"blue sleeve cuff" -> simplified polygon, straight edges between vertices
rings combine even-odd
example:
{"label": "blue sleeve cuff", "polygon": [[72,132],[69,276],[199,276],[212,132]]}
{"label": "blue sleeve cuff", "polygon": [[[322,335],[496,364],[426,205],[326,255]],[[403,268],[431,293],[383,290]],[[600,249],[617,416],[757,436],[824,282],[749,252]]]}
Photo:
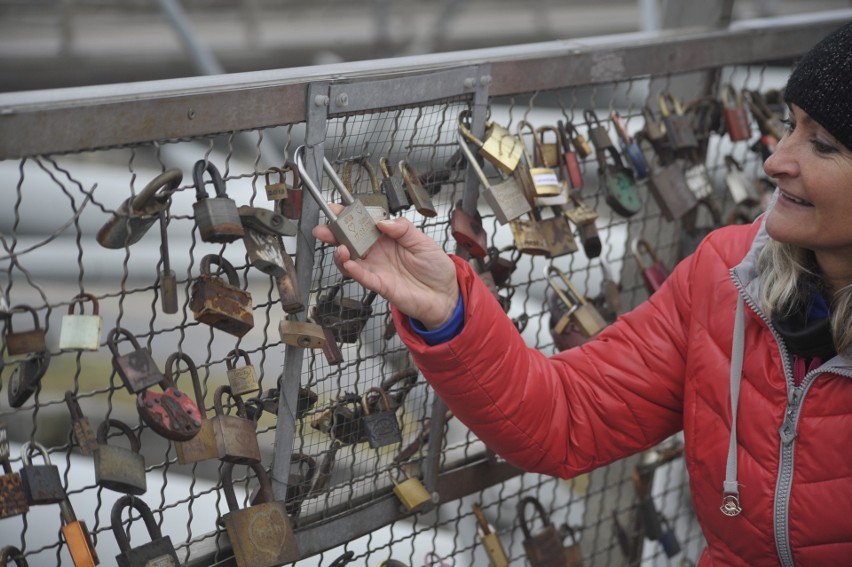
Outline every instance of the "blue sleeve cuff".
{"label": "blue sleeve cuff", "polygon": [[433,346],[447,342],[459,334],[463,328],[464,324],[464,308],[461,294],[459,294],[459,299],[456,308],[451,317],[442,327],[431,331],[427,330],[420,321],[410,318],[412,327],[424,340],[428,345]]}

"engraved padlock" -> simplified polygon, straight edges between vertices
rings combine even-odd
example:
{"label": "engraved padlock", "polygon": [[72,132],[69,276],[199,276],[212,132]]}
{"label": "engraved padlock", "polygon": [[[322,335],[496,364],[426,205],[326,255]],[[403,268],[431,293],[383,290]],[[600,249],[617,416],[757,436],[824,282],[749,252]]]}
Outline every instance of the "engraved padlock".
{"label": "engraved padlock", "polygon": [[168,357],[165,367],[165,376],[173,383],[177,384],[178,372],[174,367],[179,360],[184,363],[192,381],[192,385],[195,401],[195,405],[198,409],[200,422],[199,430],[191,439],[176,442],[175,446],[178,462],[183,465],[218,458],[218,448],[214,436],[212,423],[207,419],[201,383],[195,363],[186,353],[175,352]]}
{"label": "engraved padlock", "polygon": [[578,248],[573,232],[568,222],[568,218],[563,210],[560,206],[551,206],[552,215],[546,216],[537,213],[539,229],[548,244],[549,250],[545,257],[553,258],[576,252]]}
{"label": "engraved padlock", "polygon": [[84,521],[78,520],[69,499],[60,502],[61,532],[73,563],[74,567],[93,567],[100,563],[88,529]]}
{"label": "engraved padlock", "polygon": [[458,123],[459,131],[463,136],[477,147],[479,154],[505,173],[511,174],[517,166],[522,156],[524,149],[524,144],[519,138],[511,134],[509,130],[501,125],[491,121],[486,122],[483,140],[478,139],[469,129],[470,113],[467,109],[458,114]]}
{"label": "engraved padlock", "polygon": [[[135,394],[159,383],[163,380],[163,375],[153,359],[149,350],[140,346],[135,336],[125,329],[117,326],[107,335],[107,344],[113,356],[112,360],[113,366],[129,393]],[[127,354],[120,355],[118,351],[118,337],[123,337],[131,343],[133,351]]]}
{"label": "engraved padlock", "polygon": [[[11,316],[7,319],[5,339],[7,351],[9,355],[18,355],[32,353],[39,353],[47,351],[44,329],[41,328],[38,315],[35,309],[26,305],[15,305],[10,312]],[[31,329],[24,331],[14,331],[13,326],[13,316],[17,313],[29,313],[32,318],[33,324]]]}
{"label": "engraved padlock", "polygon": [[29,504],[24,489],[20,474],[12,470],[10,462],[10,449],[5,424],[0,424],[0,466],[2,466],[2,474],[0,474],[0,518],[5,518],[23,514],[29,510]]}
{"label": "engraved padlock", "polygon": [[[64,500],[67,496],[62,484],[58,467],[52,464],[47,449],[36,441],[28,441],[21,446],[21,453],[22,467],[19,472],[25,496],[30,506],[39,505],[56,504]],[[45,462],[41,465],[33,465],[31,459],[31,449],[40,454]]]}
{"label": "engraved padlock", "polygon": [[[181,563],[169,536],[164,536],[151,510],[143,500],[131,495],[124,495],[114,502],[111,512],[111,527],[120,552],[116,557],[116,567],[179,567]],[[150,541],[131,548],[128,535],[123,526],[121,515],[125,509],[133,509],[138,512],[145,525]]]}
{"label": "engraved padlock", "polygon": [[477,533],[480,543],[483,545],[492,567],[508,567],[509,563],[508,557],[498,535],[492,526],[488,522],[483,512],[478,504],[474,503],[473,510],[477,520]]}
{"label": "engraved padlock", "polygon": [[[141,446],[139,439],[130,427],[125,423],[117,419],[111,418],[100,423],[97,434],[98,447],[93,454],[96,484],[107,489],[126,494],[140,495],[146,492],[147,486],[144,456],[140,454]],[[108,433],[113,428],[118,430],[129,442],[129,448],[108,443]]]}
{"label": "engraved padlock", "polygon": [[[251,294],[239,287],[239,280],[235,269],[227,260],[217,255],[210,254],[203,257],[200,264],[201,273],[192,286],[189,306],[196,321],[238,337],[244,336],[254,325]],[[212,264],[218,265],[228,280],[226,281],[211,272]]]}
{"label": "engraved padlock", "polygon": [[[255,422],[247,418],[245,406],[241,397],[232,394],[229,386],[223,385],[217,388],[214,393],[214,415],[211,419],[213,431],[218,453],[218,459],[238,464],[257,463],[261,458],[259,445],[256,432]],[[236,415],[226,414],[223,404],[223,398],[227,394],[236,405]]]}
{"label": "engraved padlock", "polygon": [[9,379],[7,391],[7,395],[10,406],[16,408],[21,407],[34,394],[39,390],[42,379],[45,375],[50,363],[51,357],[50,352],[46,350],[44,352],[28,354],[26,358],[19,360]]}
{"label": "engraved padlock", "polygon": [[481,185],[480,194],[485,200],[501,224],[505,224],[509,221],[513,220],[530,211],[531,207],[521,187],[519,187],[514,177],[510,177],[496,184],[491,184],[464,138],[459,134],[458,139],[459,145],[467,159],[468,164],[480,181]]}
{"label": "engraved padlock", "polygon": [[[285,178],[286,173],[283,168],[271,167],[264,173],[265,181],[265,189],[267,200],[272,201],[282,200],[288,198],[288,190]],[[277,174],[279,180],[273,181],[270,175],[274,175]]]}
{"label": "engraved padlock", "polygon": [[155,432],[164,438],[176,441],[185,441],[193,438],[199,432],[201,425],[201,414],[199,409],[191,398],[180,391],[167,374],[159,384],[163,392],[155,392],[151,387],[138,393],[136,403],[137,411],[144,422]]}
{"label": "engraved padlock", "polygon": [[[371,448],[378,448],[389,445],[402,442],[401,428],[395,412],[386,393],[381,387],[375,386],[368,389],[362,398],[363,417],[362,418],[364,430]],[[378,396],[380,408],[372,411],[368,402],[368,395],[375,392]]]}
{"label": "engraved padlock", "polygon": [[517,126],[517,137],[522,140],[524,131],[530,132],[535,153],[531,157],[524,142],[523,146],[524,162],[526,166],[526,170],[535,195],[535,203],[539,206],[559,205],[567,203],[567,196],[559,180],[556,172],[553,168],[544,166],[541,162],[541,150],[539,141],[534,127],[525,120],[520,120]]}
{"label": "engraved padlock", "polygon": [[388,471],[393,485],[393,492],[402,504],[405,510],[410,513],[416,513],[422,511],[433,503],[433,497],[417,476],[411,476],[400,467],[396,467],[397,475],[402,475],[403,480],[399,481],[395,478],[390,470]]}
{"label": "engraved padlock", "polygon": [[[192,204],[195,220],[198,227],[201,240],[210,243],[230,243],[243,237],[244,231],[236,204],[232,199],[228,198],[224,181],[215,165],[205,159],[201,159],[194,164],[193,171],[193,177],[196,193],[196,202]],[[210,198],[205,186],[204,177],[205,172],[209,173],[216,197]]]}
{"label": "engraved padlock", "polygon": [[[361,201],[365,208],[375,221],[387,220],[389,217],[389,205],[387,196],[381,192],[381,188],[374,169],[366,158],[362,158],[354,160],[347,160],[344,166],[342,180],[348,191],[352,194],[355,199]],[[362,170],[366,172],[371,190],[369,193],[360,193],[354,190],[352,175],[352,168],[355,164],[359,165]]]}
{"label": "engraved padlock", "polygon": [[274,567],[299,560],[301,557],[293,529],[284,502],[273,500],[272,495],[271,483],[266,471],[260,463],[252,463],[248,465],[255,474],[260,486],[257,499],[263,502],[240,510],[232,481],[234,463],[228,462],[223,465],[221,471],[221,482],[229,512],[222,517],[236,562],[238,567]]}
{"label": "engraved padlock", "polygon": [[530,215],[530,218],[520,218],[509,222],[515,247],[522,253],[537,256],[550,254],[550,246],[541,230],[537,219]]}
{"label": "engraved padlock", "polygon": [[99,244],[108,249],[118,249],[137,243],[151,226],[170,205],[172,195],[181,183],[183,175],[179,169],[169,169],[151,180],[139,194],[124,201],[116,210],[111,218],[98,232],[96,238]]}
{"label": "engraved padlock", "polygon": [[[227,378],[233,394],[241,396],[256,392],[260,389],[259,383],[256,371],[250,360],[248,353],[241,349],[234,349],[228,355],[225,361],[227,369]],[[237,366],[237,362],[241,357],[245,364],[241,366]]]}
{"label": "engraved padlock", "polygon": [[[524,538],[522,542],[526,555],[533,567],[565,567],[565,557],[561,539],[557,529],[551,521],[541,503],[535,498],[531,496],[526,496],[519,501],[517,507],[517,516],[520,523]],[[542,528],[534,534],[530,527],[530,520],[525,513],[529,505],[534,508],[542,524]]]}
{"label": "engraved padlock", "polygon": [[414,168],[408,161],[403,159],[398,162],[398,168],[402,176],[406,193],[416,209],[418,213],[425,217],[430,218],[434,217],[438,214],[429,192],[425,187],[421,179]]}
{"label": "engraved padlock", "polygon": [[[96,297],[89,293],[81,293],[74,297],[69,305],[68,312],[62,319],[59,342],[60,350],[71,349],[94,351],[99,350],[102,324],[102,319],[99,314],[99,303]],[[83,314],[74,314],[74,306],[80,304],[81,312],[85,310],[84,303],[86,299],[92,302],[92,315]]]}
{"label": "engraved padlock", "polygon": [[387,199],[389,211],[392,215],[411,207],[412,201],[408,195],[403,184],[401,173],[398,167],[395,172],[388,162],[388,158],[384,156],[379,158],[378,166],[382,175],[381,184],[381,189]]}
{"label": "engraved padlock", "polygon": [[71,391],[66,391],[64,397],[67,406],[72,419],[72,432],[78,446],[80,453],[87,456],[92,454],[98,447],[97,439],[89,421],[85,416],[77,400]]}
{"label": "engraved padlock", "polygon": [[[559,298],[566,306],[567,312],[556,324],[554,328],[555,332],[561,333],[569,323],[573,322],[585,337],[590,338],[597,334],[606,327],[607,323],[593,305],[585,299],[583,295],[575,288],[568,277],[559,269],[552,265],[545,268],[545,277],[549,286],[556,292]],[[555,283],[552,278],[555,273],[566,287],[562,288]]]}
{"label": "engraved padlock", "polygon": [[363,256],[381,235],[372,217],[361,202],[354,198],[337,175],[331,163],[323,156],[323,170],[330,179],[340,195],[344,202],[344,208],[336,215],[327,204],[323,198],[320,190],[305,170],[304,159],[305,146],[301,146],[294,152],[294,159],[300,173],[303,184],[328,219],[328,225],[339,244],[346,246],[352,259],[357,259]]}

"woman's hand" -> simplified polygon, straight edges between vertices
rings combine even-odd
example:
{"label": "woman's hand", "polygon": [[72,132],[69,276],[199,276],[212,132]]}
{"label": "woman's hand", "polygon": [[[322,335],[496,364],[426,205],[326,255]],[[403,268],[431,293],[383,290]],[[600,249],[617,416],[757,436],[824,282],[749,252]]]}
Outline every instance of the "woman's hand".
{"label": "woman's hand", "polygon": [[[352,278],[366,288],[379,294],[407,315],[420,321],[428,329],[436,329],[448,321],[456,308],[459,295],[455,264],[436,242],[419,230],[405,217],[398,218],[376,223],[382,235],[362,258],[353,261],[346,246],[338,243],[327,225],[319,225],[313,229],[313,235],[321,241],[338,246],[333,260],[342,273]],[[330,203],[330,207],[336,213],[343,209],[342,205]]]}

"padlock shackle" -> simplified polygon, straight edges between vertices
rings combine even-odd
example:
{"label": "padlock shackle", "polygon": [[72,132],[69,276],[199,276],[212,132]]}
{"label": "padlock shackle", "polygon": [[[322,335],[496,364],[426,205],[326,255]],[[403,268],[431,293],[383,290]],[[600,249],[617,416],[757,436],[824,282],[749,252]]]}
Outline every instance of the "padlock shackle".
{"label": "padlock shackle", "polygon": [[227,195],[224,181],[219,171],[213,163],[204,159],[200,159],[194,164],[193,171],[193,179],[196,191],[196,201],[207,199],[209,195],[206,190],[203,177],[205,172],[209,172],[217,198],[227,198]]}
{"label": "padlock shackle", "polygon": [[[306,148],[303,144],[294,150],[294,159],[301,176],[303,187],[307,188],[308,192],[314,199],[327,218],[332,222],[337,221],[337,216],[331,209],[323,198],[321,193],[321,189],[316,185],[306,170],[303,161],[303,155]],[[323,158],[324,164],[327,162],[323,156]]]}
{"label": "padlock shackle", "polygon": [[[387,394],[390,400],[398,406],[402,405],[408,393],[415,387],[419,377],[419,369],[410,367],[396,372],[386,379],[382,381],[380,386]],[[395,392],[391,393],[391,389],[399,383],[399,389]]]}
{"label": "padlock shackle", "polygon": [[[570,315],[587,303],[585,299],[573,285],[568,277],[560,269],[553,265],[545,266],[544,273],[545,277],[548,284],[556,293],[563,302],[568,310],[564,315]],[[551,274],[555,274],[559,276],[568,289],[572,297],[566,296],[566,290],[560,289],[552,280]]]}
{"label": "padlock shackle", "polygon": [[610,113],[610,118],[619,137],[626,145],[631,144],[633,140],[628,131],[627,130],[626,123],[623,117],[619,114],[617,110],[612,110]]}
{"label": "padlock shackle", "polygon": [[744,108],[743,95],[741,91],[737,91],[731,83],[727,83],[721,87],[719,96],[724,108]]}
{"label": "padlock shackle", "polygon": [[158,539],[162,539],[162,532],[155,519],[151,510],[147,504],[139,498],[129,494],[125,494],[116,501],[111,509],[110,520],[112,530],[120,551],[125,554],[131,551],[129,539],[127,532],[122,527],[121,514],[125,508],[133,508],[139,513],[145,524],[148,533],[152,541]]}
{"label": "padlock shackle", "polygon": [[480,148],[483,146],[483,141],[476,137],[470,130],[468,125],[470,118],[470,111],[466,109],[460,112],[457,118],[458,124],[458,131],[463,137]]}
{"label": "padlock shackle", "polygon": [[110,429],[115,428],[119,430],[130,442],[130,450],[134,453],[140,453],[141,447],[141,443],[139,439],[135,434],[129,425],[120,420],[114,418],[110,418],[101,422],[98,428],[96,437],[99,445],[108,445],[108,433]]}
{"label": "padlock shackle", "polygon": [[669,116],[673,113],[677,116],[682,116],[686,113],[684,107],[681,101],[673,94],[669,91],[661,91],[658,95],[658,105],[663,116]]}
{"label": "padlock shackle", "polygon": [[[234,512],[240,509],[238,504],[233,485],[233,474],[234,462],[224,462],[221,469],[220,478],[227,505],[230,511]],[[245,463],[246,466],[254,471],[259,483],[259,489],[255,496],[261,502],[272,502],[272,491],[271,482],[267,473],[262,463]]]}
{"label": "padlock shackle", "polygon": [[21,448],[21,458],[23,466],[31,466],[32,464],[30,454],[30,449],[33,449],[42,456],[45,462],[45,465],[52,465],[47,449],[41,444],[33,440],[24,443]]}
{"label": "padlock shackle", "polygon": [[563,156],[565,147],[562,141],[562,136],[557,127],[550,125],[546,125],[536,128],[535,132],[538,137],[534,137],[534,162],[542,167],[554,167],[544,165],[544,143],[545,133],[551,132],[555,138],[555,143],[557,155],[557,163],[561,173],[565,169]]}
{"label": "padlock shackle", "polygon": [[383,178],[389,178],[393,175],[389,161],[386,156],[381,156],[378,161],[378,165]]}
{"label": "padlock shackle", "polygon": [[303,464],[307,464],[308,470],[307,475],[305,475],[305,482],[311,481],[315,476],[317,469],[317,464],[315,459],[306,453],[296,452],[291,454],[290,459],[290,463],[299,465],[300,472]]}
{"label": "padlock shackle", "polygon": [[18,304],[9,309],[9,316],[7,319],[7,333],[12,333],[13,331],[12,322],[14,313],[23,313],[28,312],[31,314],[34,324],[34,330],[41,330],[37,312],[33,307],[23,304]]}
{"label": "padlock shackle", "polygon": [[488,535],[493,532],[490,525],[487,520],[479,504],[475,502],[472,506],[473,512],[476,518],[478,523],[478,527],[481,531],[481,535]]}
{"label": "padlock shackle", "polygon": [[534,146],[537,140],[536,135],[536,130],[532,124],[524,119],[521,119],[516,126],[516,131],[518,139],[520,140],[522,144],[523,154],[530,168],[535,167],[535,162],[530,155],[525,142],[523,140],[524,130],[528,129],[532,137]]}
{"label": "padlock shackle", "polygon": [[244,361],[246,366],[252,365],[248,354],[244,349],[236,348],[229,352],[225,360],[227,370],[233,370],[236,366],[236,361],[241,357]]}
{"label": "padlock shackle", "polygon": [[643,252],[650,256],[653,262],[651,263],[656,263],[660,261],[655,249],[647,240],[640,238],[634,238],[631,244],[631,250],[639,265],[640,269],[645,269],[649,267],[642,257]]}
{"label": "padlock shackle", "polygon": [[242,397],[236,394],[233,394],[231,387],[228,385],[221,385],[214,391],[214,413],[218,416],[226,415],[223,408],[223,396],[228,395],[235,404],[237,408],[236,415],[244,419],[247,419],[247,415],[245,405]]}
{"label": "padlock shackle", "polygon": [[479,179],[484,188],[490,188],[490,184],[485,173],[484,172],[473,153],[470,149],[464,137],[459,134],[457,137],[458,139],[459,145],[466,158],[469,165]]}
{"label": "padlock shackle", "polygon": [[343,567],[352,561],[355,555],[355,552],[350,550],[351,551],[347,551],[339,557],[334,560],[328,567]]}
{"label": "padlock shackle", "polygon": [[5,545],[0,551],[0,563],[4,566],[9,565],[9,560],[12,560],[17,567],[28,567],[29,565],[20,549],[12,545]]}
{"label": "padlock shackle", "polygon": [[87,299],[92,302],[93,306],[92,315],[99,316],[99,303],[97,298],[93,294],[85,292],[81,292],[73,298],[69,304],[68,311],[68,315],[73,315],[74,306],[78,304],[81,306],[81,314],[84,314],[83,304]]}
{"label": "padlock shackle", "polygon": [[285,176],[286,174],[284,169],[274,166],[272,166],[265,171],[264,176],[265,181],[266,185],[271,185],[270,178],[270,174],[277,173],[279,177],[278,183],[285,183]]}
{"label": "padlock shackle", "polygon": [[353,196],[357,193],[353,188],[352,183],[352,169],[353,165],[358,165],[367,172],[373,194],[381,194],[381,190],[375,170],[368,160],[364,157],[352,160],[348,160],[344,163],[342,182]]}
{"label": "padlock shackle", "polygon": [[135,350],[141,350],[139,343],[135,336],[126,329],[121,327],[116,327],[108,334],[106,342],[109,349],[115,357],[119,357],[117,341],[118,337],[121,336],[125,337],[131,344]]}
{"label": "padlock shackle", "polygon": [[361,399],[361,403],[365,416],[371,415],[368,400],[369,393],[377,393],[380,401],[384,406],[384,410],[392,413],[393,409],[388,396],[384,389],[378,386],[373,386],[366,390]]}
{"label": "padlock shackle", "polygon": [[200,379],[198,373],[197,366],[188,354],[180,352],[174,352],[166,359],[164,376],[166,380],[171,386],[176,388],[176,383],[177,377],[173,375],[173,367],[176,361],[181,360],[187,365],[187,369],[190,375],[196,404],[202,420],[206,419],[206,413]]}
{"label": "padlock shackle", "polygon": [[[172,195],[176,191],[183,179],[183,173],[178,169],[169,169],[152,179],[132,200],[128,200],[128,216],[143,216],[148,217],[156,215],[168,208],[170,204]],[[161,188],[163,192],[157,193]]]}
{"label": "padlock shackle", "polygon": [[529,526],[526,514],[526,510],[529,505],[533,506],[543,523],[543,527],[546,528],[552,524],[541,502],[532,496],[526,496],[519,501],[517,505],[517,513],[522,531],[526,540],[530,540],[532,536]]}
{"label": "padlock shackle", "polygon": [[238,288],[240,287],[238,275],[233,265],[225,258],[216,254],[208,254],[203,257],[200,263],[200,271],[203,276],[212,276],[211,271],[211,265],[217,265],[226,276],[229,285]]}

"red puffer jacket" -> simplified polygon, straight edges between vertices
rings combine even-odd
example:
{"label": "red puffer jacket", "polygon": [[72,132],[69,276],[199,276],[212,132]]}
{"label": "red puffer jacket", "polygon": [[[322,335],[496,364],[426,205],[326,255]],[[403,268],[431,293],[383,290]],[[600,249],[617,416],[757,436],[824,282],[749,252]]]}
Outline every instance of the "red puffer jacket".
{"label": "red puffer jacket", "polygon": [[[450,342],[429,347],[411,328],[407,317],[395,312],[396,326],[430,384],[453,412],[492,449],[522,469],[568,478],[653,446],[682,429],[694,508],[708,544],[699,566],[852,566],[852,457],[846,451],[852,450],[852,366],[838,356],[807,375],[799,388],[793,387],[793,361],[756,302],[759,282],[755,268],[756,255],[767,237],[759,224],[724,228],[713,232],[687,260],[679,264],[660,291],[587,344],[549,357],[527,346],[484,285],[464,261],[455,258],[465,309],[465,329]],[[720,512],[731,433],[731,356],[736,348],[744,353],[735,441],[741,514],[731,517]],[[743,298],[745,327],[740,344],[732,346],[739,293]]]}

